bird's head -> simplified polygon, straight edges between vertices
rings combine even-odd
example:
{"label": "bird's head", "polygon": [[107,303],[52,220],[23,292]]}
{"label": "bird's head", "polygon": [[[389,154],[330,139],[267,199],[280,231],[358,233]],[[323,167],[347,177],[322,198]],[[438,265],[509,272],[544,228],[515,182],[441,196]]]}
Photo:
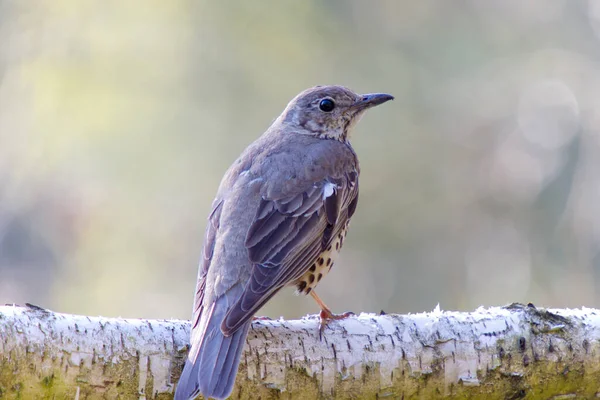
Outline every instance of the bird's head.
{"label": "bird's head", "polygon": [[359,95],[349,89],[341,86],[316,86],[302,92],[292,99],[280,117],[281,122],[300,128],[298,132],[312,135],[323,138],[346,141],[352,128],[356,124],[367,109],[393,99],[392,95],[381,93]]}

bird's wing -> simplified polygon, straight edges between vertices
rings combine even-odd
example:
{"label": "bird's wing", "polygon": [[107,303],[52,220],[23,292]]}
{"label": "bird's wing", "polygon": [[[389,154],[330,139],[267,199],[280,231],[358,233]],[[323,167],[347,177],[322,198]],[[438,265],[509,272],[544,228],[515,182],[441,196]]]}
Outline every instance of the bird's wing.
{"label": "bird's wing", "polygon": [[215,245],[216,236],[219,228],[220,218],[223,204],[223,200],[216,199],[213,204],[213,208],[211,213],[208,218],[208,223],[206,228],[204,244],[199,268],[194,305],[192,323],[192,329],[196,328],[200,320],[203,308],[204,308],[203,301],[204,293],[206,285],[206,276],[207,276]]}
{"label": "bird's wing", "polygon": [[340,177],[327,177],[282,198],[274,199],[262,198],[253,222],[249,229],[245,243],[253,266],[252,274],[239,300],[228,313],[221,327],[225,335],[231,335],[255,314],[260,307],[285,285],[301,277],[338,234],[355,211],[358,198],[358,171],[351,171]]}

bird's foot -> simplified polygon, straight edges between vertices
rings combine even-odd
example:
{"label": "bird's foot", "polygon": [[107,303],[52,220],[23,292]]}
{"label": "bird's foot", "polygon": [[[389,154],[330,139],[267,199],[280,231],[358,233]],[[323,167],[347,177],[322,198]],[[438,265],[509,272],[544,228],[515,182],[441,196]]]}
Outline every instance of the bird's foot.
{"label": "bird's foot", "polygon": [[253,321],[261,321],[272,320],[272,318],[265,316],[254,316],[252,320]]}
{"label": "bird's foot", "polygon": [[329,322],[333,320],[341,320],[356,315],[352,312],[346,312],[342,314],[336,314],[332,313],[329,309],[322,309],[320,313],[320,320],[319,339],[322,340],[322,335]]}

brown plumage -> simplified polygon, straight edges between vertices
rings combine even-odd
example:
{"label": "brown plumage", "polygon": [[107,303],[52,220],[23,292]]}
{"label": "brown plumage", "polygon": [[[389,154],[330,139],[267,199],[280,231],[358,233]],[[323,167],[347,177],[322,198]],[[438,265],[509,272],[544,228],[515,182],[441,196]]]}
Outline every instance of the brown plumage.
{"label": "brown plumage", "polygon": [[323,318],[336,318],[316,295],[314,288],[331,268],[344,241],[350,219],[355,212],[358,199],[359,166],[357,157],[348,140],[349,131],[367,109],[393,98],[385,94],[358,95],[346,88],[338,86],[323,86],[306,90],[293,99],[281,115],[261,137],[247,148],[226,173],[219,188],[208,222],[200,265],[192,321],[191,349],[175,395],[175,399],[190,399],[202,393],[205,397],[225,398],[231,393],[247,330],[255,313],[284,286],[295,285],[299,292],[311,294],[320,305]]}

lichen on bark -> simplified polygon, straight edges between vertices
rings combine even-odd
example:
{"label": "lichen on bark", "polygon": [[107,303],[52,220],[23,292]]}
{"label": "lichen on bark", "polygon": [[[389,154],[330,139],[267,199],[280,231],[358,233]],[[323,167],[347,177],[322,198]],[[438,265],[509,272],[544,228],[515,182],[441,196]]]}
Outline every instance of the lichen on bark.
{"label": "lichen on bark", "polygon": [[[268,320],[255,321],[249,333],[232,397],[242,399],[313,399],[399,398],[506,399],[547,399],[556,396],[596,397],[600,378],[600,312],[592,309],[570,310],[548,310],[516,304],[501,308],[479,309],[471,313],[445,312],[439,311],[409,315],[385,315],[363,314],[330,324],[323,337],[319,339],[317,317],[311,317],[296,321]],[[170,399],[188,349],[189,325],[187,321],[116,319],[59,314],[35,307],[0,306],[0,398],[13,399],[79,398],[92,399],[130,398],[147,399]]]}

